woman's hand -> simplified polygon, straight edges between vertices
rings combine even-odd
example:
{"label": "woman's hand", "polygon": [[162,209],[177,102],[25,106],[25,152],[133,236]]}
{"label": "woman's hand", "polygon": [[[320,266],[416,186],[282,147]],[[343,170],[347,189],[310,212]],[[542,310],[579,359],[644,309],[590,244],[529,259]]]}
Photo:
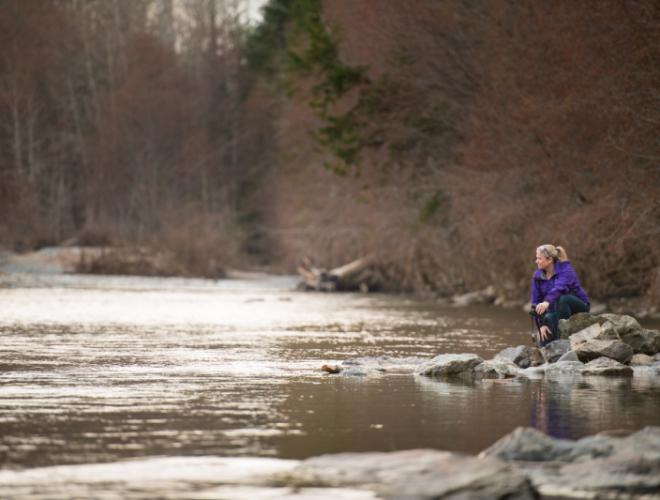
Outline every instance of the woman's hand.
{"label": "woman's hand", "polygon": [[540,303],[536,306],[535,310],[538,315],[540,315],[544,314],[549,307],[550,304],[546,301]]}

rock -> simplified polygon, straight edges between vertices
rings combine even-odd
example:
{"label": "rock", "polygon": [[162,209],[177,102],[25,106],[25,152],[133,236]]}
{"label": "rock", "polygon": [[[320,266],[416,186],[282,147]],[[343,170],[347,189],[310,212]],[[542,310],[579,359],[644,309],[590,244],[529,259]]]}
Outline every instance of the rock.
{"label": "rock", "polygon": [[541,353],[546,362],[553,363],[557,361],[559,358],[570,350],[570,341],[565,339],[561,339],[549,343],[541,349]]}
{"label": "rock", "polygon": [[607,321],[604,326],[597,323],[591,325],[584,329],[572,334],[569,338],[571,350],[576,350],[583,344],[592,340],[620,340],[620,339],[613,328],[611,323],[607,324]]}
{"label": "rock", "polygon": [[506,348],[495,355],[494,359],[500,359],[512,362],[521,368],[526,368],[543,364],[544,362],[543,356],[538,348],[529,346],[522,346]]}
{"label": "rock", "polygon": [[359,487],[377,492],[380,498],[422,499],[443,498],[461,499],[474,498],[498,498],[529,499],[536,498],[534,491],[525,475],[514,467],[494,458],[477,458],[454,453],[431,450],[409,450],[384,453],[345,453],[316,457],[306,460],[298,467],[288,472],[281,479],[282,483],[304,487],[316,486],[327,487]]}
{"label": "rock", "polygon": [[617,340],[603,340],[593,339],[579,345],[574,351],[582,362],[587,362],[603,356],[625,364],[629,362],[633,354],[633,350],[629,345]]}
{"label": "rock", "polygon": [[448,377],[446,378],[465,376],[470,376],[474,375],[474,368],[483,362],[482,358],[474,354],[441,354],[431,360],[421,364],[415,372],[420,375],[435,377]]}
{"label": "rock", "polygon": [[537,429],[520,427],[501,439],[480,454],[479,457],[492,456],[507,461],[545,462],[550,461],[571,462],[588,458],[607,456],[612,452],[613,446],[610,438],[603,436],[586,437],[578,441],[552,438]]}
{"label": "rock", "polygon": [[631,366],[645,366],[654,363],[654,357],[644,354],[636,354],[632,356],[630,363]]}
{"label": "rock", "polygon": [[641,326],[636,319],[628,315],[607,314],[603,314],[598,317],[609,321],[613,325],[616,332],[622,339],[624,335],[643,330]]}
{"label": "rock", "polygon": [[542,498],[657,498],[657,494],[660,489],[660,427],[648,427],[625,438],[610,438],[603,436],[594,436],[574,442],[574,450],[584,445],[592,451],[591,456],[581,455],[579,460],[574,459],[562,465],[550,464],[541,464],[535,467],[524,467]]}
{"label": "rock", "polygon": [[632,376],[633,372],[632,368],[607,357],[601,357],[591,361],[585,365],[582,370],[582,375],[594,375],[617,376]]}
{"label": "rock", "polygon": [[560,338],[566,339],[575,333],[585,329],[594,324],[605,322],[595,315],[590,313],[578,313],[565,320],[560,320],[559,322]]}
{"label": "rock", "polygon": [[519,373],[519,367],[510,361],[502,359],[493,359],[491,360],[487,360],[478,365],[474,369],[474,373],[477,378],[490,379],[494,379],[511,378],[516,377]]}
{"label": "rock", "polygon": [[495,457],[499,459],[507,461],[511,460],[522,461],[539,461],[562,460],[570,454],[571,448],[570,443],[565,443],[561,440],[553,439],[542,432],[532,428],[525,428],[519,427],[511,433],[497,441],[491,446],[479,454],[479,457]]}
{"label": "rock", "polygon": [[622,335],[621,336],[622,341],[631,346],[635,353],[641,353],[649,355],[653,355],[660,352],[660,332],[657,330],[647,330],[641,329],[630,331]]}
{"label": "rock", "polygon": [[569,350],[558,359],[557,362],[578,362],[580,361],[575,351],[571,351]]}
{"label": "rock", "polygon": [[552,377],[558,375],[580,375],[584,366],[586,366],[582,362],[578,361],[559,361],[555,363],[548,366],[545,372],[547,376]]}

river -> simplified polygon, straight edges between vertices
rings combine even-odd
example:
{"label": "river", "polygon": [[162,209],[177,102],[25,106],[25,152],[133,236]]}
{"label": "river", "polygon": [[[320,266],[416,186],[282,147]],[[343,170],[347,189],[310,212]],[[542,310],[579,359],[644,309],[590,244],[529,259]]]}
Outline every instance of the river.
{"label": "river", "polygon": [[[453,308],[402,296],[371,294],[316,294],[295,291],[292,276],[220,281],[51,274],[47,275],[6,275],[0,293],[0,458],[4,471],[70,464],[99,464],[141,457],[255,457],[300,458],[345,451],[387,451],[422,447],[476,453],[519,426],[534,426],[555,437],[577,438],[607,429],[639,429],[647,425],[660,425],[660,382],[652,378],[613,379],[593,377],[565,380],[524,379],[453,384],[412,375],[413,366],[440,353],[474,352],[488,359],[504,347],[529,343],[529,319],[522,311],[486,307]],[[388,371],[371,377],[329,375],[320,370],[323,364],[359,359],[383,363]]]}

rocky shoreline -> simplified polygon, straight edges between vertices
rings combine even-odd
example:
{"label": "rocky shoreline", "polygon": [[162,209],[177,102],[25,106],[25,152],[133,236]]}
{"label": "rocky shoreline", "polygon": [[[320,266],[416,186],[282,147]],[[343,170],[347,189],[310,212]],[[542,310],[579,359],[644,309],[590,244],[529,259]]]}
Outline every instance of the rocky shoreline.
{"label": "rocky shoreline", "polygon": [[442,354],[420,365],[415,372],[419,375],[448,378],[462,377],[471,378],[508,378],[557,373],[568,374],[618,376],[633,376],[636,370],[660,376],[660,331],[643,329],[634,317],[625,315],[580,313],[560,322],[561,338],[541,348],[521,346],[507,348],[498,353],[490,361],[473,354]]}
{"label": "rocky shoreline", "polygon": [[62,498],[73,493],[79,498],[122,498],[126,499],[159,498],[228,498],[235,499],[262,498],[307,500],[312,499],[343,499],[347,500],[382,499],[428,500],[435,499],[553,499],[590,498],[643,499],[660,498],[660,427],[648,427],[623,437],[600,434],[576,440],[554,439],[534,429],[521,427],[510,433],[476,456],[444,451],[425,449],[385,452],[345,453],[319,456],[301,460],[231,457],[157,457],[102,464],[58,466],[18,471],[0,471],[0,495],[13,498],[19,495],[26,498]]}
{"label": "rocky shoreline", "polygon": [[[491,359],[485,360],[476,354],[466,353],[442,353],[429,360],[415,364],[407,363],[408,370],[418,375],[434,378],[471,380],[480,379],[507,379],[520,377],[533,378],[558,374],[616,376],[628,377],[638,375],[660,376],[660,331],[643,328],[634,317],[625,315],[580,313],[560,322],[561,339],[552,342],[541,348],[520,345],[503,349]],[[356,359],[346,360],[338,364],[325,364],[321,369],[329,374],[349,376],[371,376],[403,371],[396,361],[385,359]]]}

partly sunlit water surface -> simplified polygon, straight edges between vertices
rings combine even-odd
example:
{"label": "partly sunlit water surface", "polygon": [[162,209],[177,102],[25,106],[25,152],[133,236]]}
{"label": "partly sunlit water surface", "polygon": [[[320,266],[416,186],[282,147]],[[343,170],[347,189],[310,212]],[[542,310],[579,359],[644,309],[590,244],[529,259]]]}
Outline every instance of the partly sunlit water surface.
{"label": "partly sunlit water surface", "polygon": [[[23,276],[4,277],[5,287],[0,289],[0,458],[4,470],[70,464],[92,464],[141,457],[168,456],[177,457],[210,456],[301,458],[340,451],[397,450],[422,447],[476,453],[519,426],[533,426],[555,436],[575,438],[608,429],[638,429],[646,425],[660,425],[660,383],[653,377],[516,380],[447,383],[413,375],[414,365],[439,353],[474,352],[488,359],[504,347],[529,343],[529,320],[523,311],[490,307],[452,308],[399,296],[348,294],[313,294],[294,291],[294,278],[272,278],[217,281],[64,275]],[[366,377],[325,374],[321,365],[357,359],[381,363],[386,372]]]}

